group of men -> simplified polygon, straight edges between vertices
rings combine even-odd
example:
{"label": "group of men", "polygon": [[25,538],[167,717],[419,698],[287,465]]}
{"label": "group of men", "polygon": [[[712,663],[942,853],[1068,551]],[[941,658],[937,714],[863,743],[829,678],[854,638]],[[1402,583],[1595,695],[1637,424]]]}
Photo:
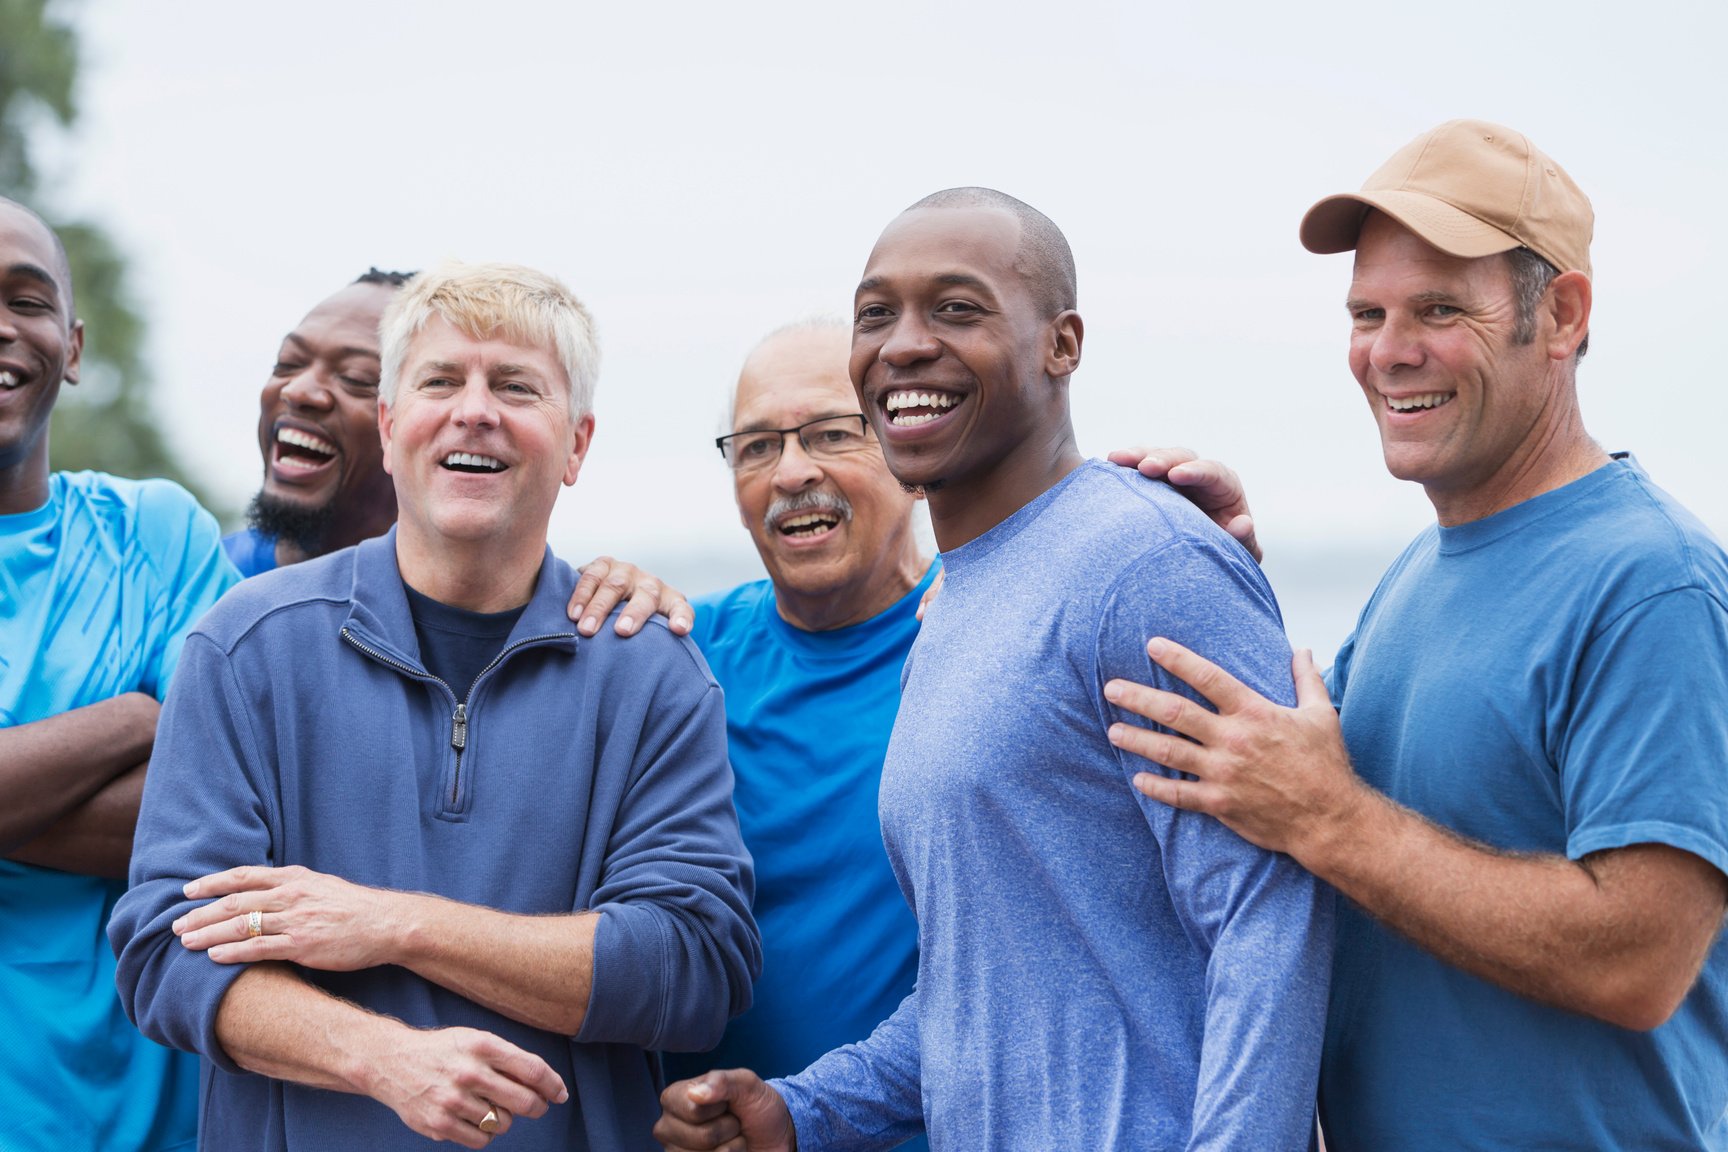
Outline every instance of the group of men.
{"label": "group of men", "polygon": [[[593,436],[598,347],[588,311],[558,280],[522,266],[449,264],[415,275],[371,271],[312,310],[285,340],[260,402],[265,478],[245,530],[221,541],[214,520],[172,484],[49,471],[47,417],[83,346],[64,255],[51,229],[19,206],[0,202],[0,898],[12,1043],[0,1054],[0,1149],[384,1149],[447,1138],[468,1147],[668,1149],[1306,1149],[1319,1122],[1329,1149],[1728,1148],[1728,623],[1728,557],[1704,528],[1624,455],[1609,456],[1583,430],[1575,388],[1590,326],[1590,204],[1561,168],[1513,130],[1464,119],[1418,137],[1354,192],[1317,203],[1300,227],[1310,251],[1353,251],[1350,358],[1394,476],[1423,484],[1438,517],[1389,570],[1328,673],[1289,648],[1235,473],[1180,450],[1080,455],[1067,395],[1084,343],[1072,252],[1049,218],[999,191],[964,187],[930,195],[892,220],[867,258],[849,323],[798,323],[766,337],[745,360],[719,447],[769,579],[689,603],[644,572],[604,558],[576,572],[545,546],[553,500],[577,479]],[[926,500],[941,558],[921,556],[911,524]]]}

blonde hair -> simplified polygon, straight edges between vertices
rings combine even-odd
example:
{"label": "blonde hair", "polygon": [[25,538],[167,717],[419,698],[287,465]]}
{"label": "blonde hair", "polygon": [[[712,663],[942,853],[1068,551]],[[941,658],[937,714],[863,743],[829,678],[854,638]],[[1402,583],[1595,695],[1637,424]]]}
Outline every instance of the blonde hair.
{"label": "blonde hair", "polygon": [[503,263],[469,263],[449,259],[437,267],[413,276],[391,299],[380,324],[381,362],[380,396],[388,406],[393,403],[410,343],[435,313],[472,339],[483,340],[495,334],[520,343],[551,344],[568,379],[568,410],[573,423],[591,412],[600,358],[597,335],[591,316],[581,302],[555,277],[522,265]]}

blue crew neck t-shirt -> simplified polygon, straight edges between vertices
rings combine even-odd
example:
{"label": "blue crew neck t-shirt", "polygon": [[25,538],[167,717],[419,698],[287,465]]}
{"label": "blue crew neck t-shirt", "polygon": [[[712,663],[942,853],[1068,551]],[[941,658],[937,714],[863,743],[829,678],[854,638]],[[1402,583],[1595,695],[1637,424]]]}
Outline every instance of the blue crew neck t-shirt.
{"label": "blue crew neck t-shirt", "polygon": [[824,632],[799,631],[779,616],[771,581],[763,580],[697,600],[693,637],[725,695],[736,804],[745,842],[755,860],[757,883],[754,911],[763,937],[764,961],[752,1008],[731,1022],[719,1047],[706,1054],[666,1054],[668,1076],[676,1079],[717,1067],[749,1067],[766,1078],[797,1072],[833,1048],[863,1039],[895,1010],[912,988],[917,968],[917,924],[898,887],[883,846],[878,815],[879,781],[900,697],[900,673],[920,627],[914,613],[939,566],[933,563],[916,588],[877,616],[850,627]]}
{"label": "blue crew neck t-shirt", "polygon": [[[1615,460],[1575,482],[1473,523],[1424,531],[1383,577],[1329,676],[1351,757],[1364,780],[1427,818],[1494,848],[1572,857],[1639,843],[1671,844],[1728,871],[1728,558],[1706,529],[1629,460]],[[1529,1001],[1446,965],[1342,902],[1322,1088],[1322,1112],[1333,1152],[1570,1149],[1643,1151],[1728,1148],[1728,945],[1718,939],[1695,986],[1670,1021],[1648,1032],[1631,1031]]]}
{"label": "blue crew neck t-shirt", "polygon": [[[86,472],[52,474],[47,504],[30,512],[0,517],[0,727],[31,723],[135,690],[164,698],[185,637],[197,620],[239,577],[222,553],[216,522],[182,488],[165,481],[134,481]],[[155,1152],[192,1145],[197,1117],[198,1060],[149,1042],[126,1019],[114,985],[115,960],[104,931],[124,884],[0,859],[0,1108],[0,1148],[13,1152],[101,1149],[105,1152]]]}
{"label": "blue crew neck t-shirt", "polygon": [[803,1072],[778,1082],[805,1152],[869,1152],[924,1130],[936,1152],[1140,1152],[1146,1150],[1305,1152],[1311,1140],[1332,946],[1332,892],[1288,858],[1252,846],[1213,818],[1160,805],[1133,790],[1133,774],[1157,767],[1110,744],[1110,723],[1138,720],[1105,700],[1103,686],[1117,676],[1182,691],[1146,654],[1147,638],[1162,634],[1208,656],[1272,699],[1293,703],[1289,648],[1271,588],[1248,554],[1168,485],[1092,460],[986,533],[943,555],[947,576],[911,654],[882,782],[880,813],[889,860],[919,920],[917,988],[867,1040],[832,1052]]}
{"label": "blue crew neck t-shirt", "polygon": [[248,578],[277,568],[275,553],[276,539],[262,535],[254,528],[249,527],[224,536],[221,541],[222,548],[241,576]]}

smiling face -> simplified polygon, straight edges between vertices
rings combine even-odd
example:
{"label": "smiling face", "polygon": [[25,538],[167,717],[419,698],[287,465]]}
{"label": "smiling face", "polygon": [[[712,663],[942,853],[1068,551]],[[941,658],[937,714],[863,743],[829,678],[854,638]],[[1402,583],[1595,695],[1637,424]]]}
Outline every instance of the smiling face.
{"label": "smiling face", "polygon": [[44,480],[46,475],[46,436],[51,413],[62,381],[77,382],[83,339],[82,324],[72,320],[64,269],[55,242],[45,225],[24,210],[0,202],[0,472],[8,472],[39,456]]}
{"label": "smiling face", "polygon": [[[881,599],[859,590],[882,580],[890,585],[899,578],[898,563],[911,544],[913,500],[890,475],[875,436],[869,436],[856,450],[828,454],[807,452],[797,437],[785,437],[778,462],[735,472],[735,490],[741,516],[777,589],[807,597],[842,596],[862,605]],[[753,352],[741,373],[735,403],[734,432],[798,427],[822,418],[858,413],[858,401],[847,373],[849,334],[840,328],[784,332]],[[848,612],[823,613],[823,620],[844,619]]]}
{"label": "smiling face", "polygon": [[271,376],[261,393],[259,435],[265,466],[263,497],[309,510],[340,504],[393,502],[391,483],[383,468],[378,432],[379,322],[394,289],[382,284],[352,284],[317,305],[283,341]]}
{"label": "smiling face", "polygon": [[552,348],[514,343],[498,334],[476,340],[434,313],[408,346],[393,405],[379,410],[385,465],[394,480],[399,508],[399,533],[434,555],[451,543],[495,543],[509,551],[540,550],[559,486],[574,484],[593,432],[592,415],[572,424],[568,403],[569,381]]}
{"label": "smiling face", "polygon": [[1068,429],[1066,392],[1051,381],[1065,379],[1079,363],[1080,318],[1071,310],[1047,317],[1026,277],[1016,267],[1021,225],[1012,214],[987,208],[928,208],[908,210],[887,227],[873,250],[855,297],[855,326],[849,372],[864,409],[882,442],[888,467],[900,481],[932,491],[985,480],[1022,446]]}
{"label": "smiling face", "polygon": [[1420,482],[1434,495],[1469,492],[1488,483],[1517,455],[1540,423],[1566,398],[1558,395],[1543,343],[1515,344],[1516,308],[1508,262],[1500,255],[1467,260],[1440,252],[1385,215],[1371,211],[1359,238],[1348,309],[1353,319],[1349,364],[1369,403],[1380,431],[1386,467],[1397,478]]}

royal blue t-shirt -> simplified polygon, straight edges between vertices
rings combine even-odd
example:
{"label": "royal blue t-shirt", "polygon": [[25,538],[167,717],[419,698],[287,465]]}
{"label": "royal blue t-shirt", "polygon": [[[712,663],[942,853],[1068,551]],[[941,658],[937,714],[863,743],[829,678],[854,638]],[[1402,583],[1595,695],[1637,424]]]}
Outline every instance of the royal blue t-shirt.
{"label": "royal blue t-shirt", "polygon": [[[1627,458],[1478,522],[1424,531],[1384,576],[1329,676],[1353,762],[1365,781],[1432,820],[1494,848],[1572,857],[1639,843],[1671,844],[1728,871],[1728,558],[1706,529]],[[1322,1085],[1322,1115],[1332,1152],[1571,1149],[1638,1151],[1728,1149],[1728,945],[1717,941],[1694,988],[1671,1020],[1650,1032],[1631,1031],[1526,1000],[1448,966],[1342,902]]]}
{"label": "royal blue t-shirt", "polygon": [[248,527],[224,536],[221,541],[223,550],[242,576],[247,578],[276,569],[275,539],[261,535],[255,528]]}
{"label": "royal blue t-shirt", "polygon": [[755,860],[757,883],[754,911],[763,936],[764,962],[752,1008],[731,1022],[719,1047],[706,1054],[665,1056],[674,1080],[716,1067],[747,1067],[767,1078],[797,1072],[833,1048],[863,1039],[896,1008],[913,987],[918,956],[916,919],[902,896],[883,847],[878,814],[878,785],[899,702],[901,671],[919,628],[915,611],[938,566],[933,564],[918,586],[888,609],[863,623],[823,633],[798,630],[780,618],[771,581],[760,581],[697,600],[693,636],[724,692],[736,804],[745,842]]}
{"label": "royal blue t-shirt", "polygon": [[[164,480],[132,481],[92,472],[52,474],[48,501],[38,510],[0,517],[0,727],[31,723],[133,691],[164,698],[186,636],[198,619],[239,577],[220,549],[217,523],[186,491]],[[115,959],[105,935],[106,922],[126,883],[0,860],[0,1149],[13,1152],[101,1149],[105,1152],[155,1152],[190,1147],[196,1133],[198,1070],[196,1058],[155,1045],[129,1024],[114,987]]]}

